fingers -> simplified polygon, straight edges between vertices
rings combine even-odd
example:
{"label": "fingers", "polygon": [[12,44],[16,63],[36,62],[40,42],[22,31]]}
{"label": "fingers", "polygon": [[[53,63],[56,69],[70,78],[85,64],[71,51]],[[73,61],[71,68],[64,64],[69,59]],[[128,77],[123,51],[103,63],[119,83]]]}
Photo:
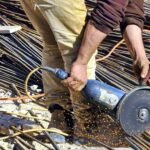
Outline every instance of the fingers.
{"label": "fingers", "polygon": [[147,85],[150,85],[150,73],[149,73],[147,81],[146,80]]}
{"label": "fingers", "polygon": [[141,71],[141,79],[142,81],[141,80],[142,85],[146,85],[146,84],[150,85],[150,70],[149,63],[148,63],[144,65]]}
{"label": "fingers", "polygon": [[61,84],[62,82],[64,86],[69,86],[69,83],[73,81],[73,78],[72,77],[68,77],[67,79],[61,81]]}
{"label": "fingers", "polygon": [[147,64],[145,64],[142,69],[141,74],[141,78],[144,78],[142,79],[146,78],[147,75],[149,71],[149,63]]}
{"label": "fingers", "polygon": [[148,81],[148,85],[150,86],[150,78]]}
{"label": "fingers", "polygon": [[78,80],[78,81],[75,79],[71,77],[68,77],[68,78],[60,82],[64,83],[62,84],[65,86],[69,88],[74,91],[80,91],[84,88],[85,84],[81,81]]}
{"label": "fingers", "polygon": [[72,90],[77,91],[81,91],[85,86],[86,85],[82,82],[78,82],[78,83],[73,84],[71,87]]}
{"label": "fingers", "polygon": [[142,83],[143,81],[143,85],[147,85],[146,84],[150,85],[150,71],[143,80]]}

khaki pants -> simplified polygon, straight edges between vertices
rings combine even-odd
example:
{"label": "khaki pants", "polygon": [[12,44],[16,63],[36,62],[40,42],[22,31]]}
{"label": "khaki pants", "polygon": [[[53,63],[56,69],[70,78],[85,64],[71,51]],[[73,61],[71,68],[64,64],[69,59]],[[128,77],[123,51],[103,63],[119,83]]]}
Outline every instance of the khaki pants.
{"label": "khaki pants", "polygon": [[[39,33],[43,40],[43,45],[44,49],[43,50],[42,65],[51,67],[56,68],[63,68],[69,72],[71,67],[72,62],[76,59],[78,51],[81,41],[85,24],[85,19],[87,11],[83,0],[21,0],[21,3],[26,13],[30,19],[32,23],[35,28]],[[46,72],[43,72],[43,81],[45,94],[47,95],[48,104],[46,105],[53,104],[58,104],[62,106],[66,109],[73,107],[74,115],[76,120],[75,129],[75,134],[82,136],[85,135],[88,137],[91,137],[93,131],[96,127],[95,122],[96,124],[97,117],[96,113],[92,112],[93,110],[96,112],[95,109],[91,109],[93,106],[88,104],[83,96],[78,92],[70,92],[71,98],[71,102],[66,96],[69,92],[67,88],[62,85],[59,80],[52,75]],[[88,64],[87,71],[88,79],[95,79],[95,71],[96,65],[95,58],[96,52],[92,57]],[[99,138],[97,135],[97,140]],[[96,136],[92,137],[96,138]],[[100,134],[106,134],[105,133]]]}

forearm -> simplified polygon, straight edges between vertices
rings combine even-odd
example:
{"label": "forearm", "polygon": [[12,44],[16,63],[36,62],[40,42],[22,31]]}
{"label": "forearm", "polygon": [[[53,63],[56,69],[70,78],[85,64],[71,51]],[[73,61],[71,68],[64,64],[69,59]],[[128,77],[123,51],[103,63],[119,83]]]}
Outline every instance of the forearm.
{"label": "forearm", "polygon": [[95,52],[100,43],[101,43],[106,36],[108,34],[106,34],[95,28],[95,26],[89,23],[88,24],[85,30],[81,45],[79,51],[78,56],[76,62],[78,63],[82,63],[80,64],[86,65],[89,61],[91,57]]}
{"label": "forearm", "polygon": [[141,27],[139,27],[136,25],[128,25],[125,30],[123,35],[125,39],[128,49],[131,55],[131,56],[134,60],[135,61],[139,59],[145,58],[146,56],[146,55],[143,42],[142,37],[142,32],[140,28]]}
{"label": "forearm", "polygon": [[83,64],[87,64],[92,55],[96,50],[98,46],[103,40],[106,36],[108,34],[115,28],[119,25],[122,20],[124,16],[124,12],[126,4],[127,4],[127,0],[106,0],[104,1],[98,0],[94,9],[91,14],[90,19],[90,24],[89,22],[86,28],[81,46],[79,50],[79,54],[77,58],[76,62],[82,62]]}

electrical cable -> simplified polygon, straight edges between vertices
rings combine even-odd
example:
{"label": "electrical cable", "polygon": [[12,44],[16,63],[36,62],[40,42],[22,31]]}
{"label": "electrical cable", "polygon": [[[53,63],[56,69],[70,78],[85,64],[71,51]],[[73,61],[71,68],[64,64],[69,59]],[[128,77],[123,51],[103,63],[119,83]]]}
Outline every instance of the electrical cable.
{"label": "electrical cable", "polygon": [[25,90],[25,92],[28,97],[32,100],[35,101],[35,99],[29,94],[28,89],[28,83],[30,78],[33,74],[41,69],[41,67],[38,67],[34,69],[30,72],[25,80],[25,86],[24,84]]}

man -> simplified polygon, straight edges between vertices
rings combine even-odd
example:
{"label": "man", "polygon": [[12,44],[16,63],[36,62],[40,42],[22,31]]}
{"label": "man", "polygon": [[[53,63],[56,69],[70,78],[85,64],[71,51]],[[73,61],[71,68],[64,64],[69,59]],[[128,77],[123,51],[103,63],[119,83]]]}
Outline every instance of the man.
{"label": "man", "polygon": [[[133,59],[134,66],[139,79],[141,79],[145,82],[150,81],[147,77],[149,69],[149,62],[146,56],[142,39],[142,31],[144,19],[143,14],[143,0],[139,1],[140,0],[98,0],[93,11],[91,12],[91,16],[86,20],[87,11],[84,0],[31,0],[21,0],[21,4],[36,30],[38,31],[43,40],[43,50],[42,65],[57,68],[63,68],[70,73],[70,77],[62,82],[62,83],[52,75],[46,72],[43,72],[43,81],[47,102],[47,106],[49,106],[52,113],[52,119],[50,126],[58,128],[71,134],[72,129],[68,129],[70,122],[64,120],[71,117],[70,116],[69,112],[73,110],[75,124],[74,125],[74,130],[72,134],[81,137],[87,136],[86,137],[95,139],[99,139],[99,133],[101,137],[107,133],[113,134],[110,130],[115,123],[113,123],[107,120],[104,122],[106,123],[104,132],[100,129],[96,126],[103,126],[103,124],[96,121],[101,121],[103,116],[99,116],[100,112],[97,106],[88,103],[84,97],[79,93],[85,85],[88,79],[95,79],[95,71],[96,65],[95,60],[96,50],[98,46],[103,40],[116,26],[120,25],[122,33],[126,41],[129,50]],[[118,146],[121,142],[117,145],[115,145],[116,136],[122,137],[122,133],[118,127],[119,132],[114,134],[112,140],[111,136],[107,139],[103,138],[102,141],[113,146]],[[70,92],[70,98],[67,96]],[[109,123],[112,124],[110,127]]]}

